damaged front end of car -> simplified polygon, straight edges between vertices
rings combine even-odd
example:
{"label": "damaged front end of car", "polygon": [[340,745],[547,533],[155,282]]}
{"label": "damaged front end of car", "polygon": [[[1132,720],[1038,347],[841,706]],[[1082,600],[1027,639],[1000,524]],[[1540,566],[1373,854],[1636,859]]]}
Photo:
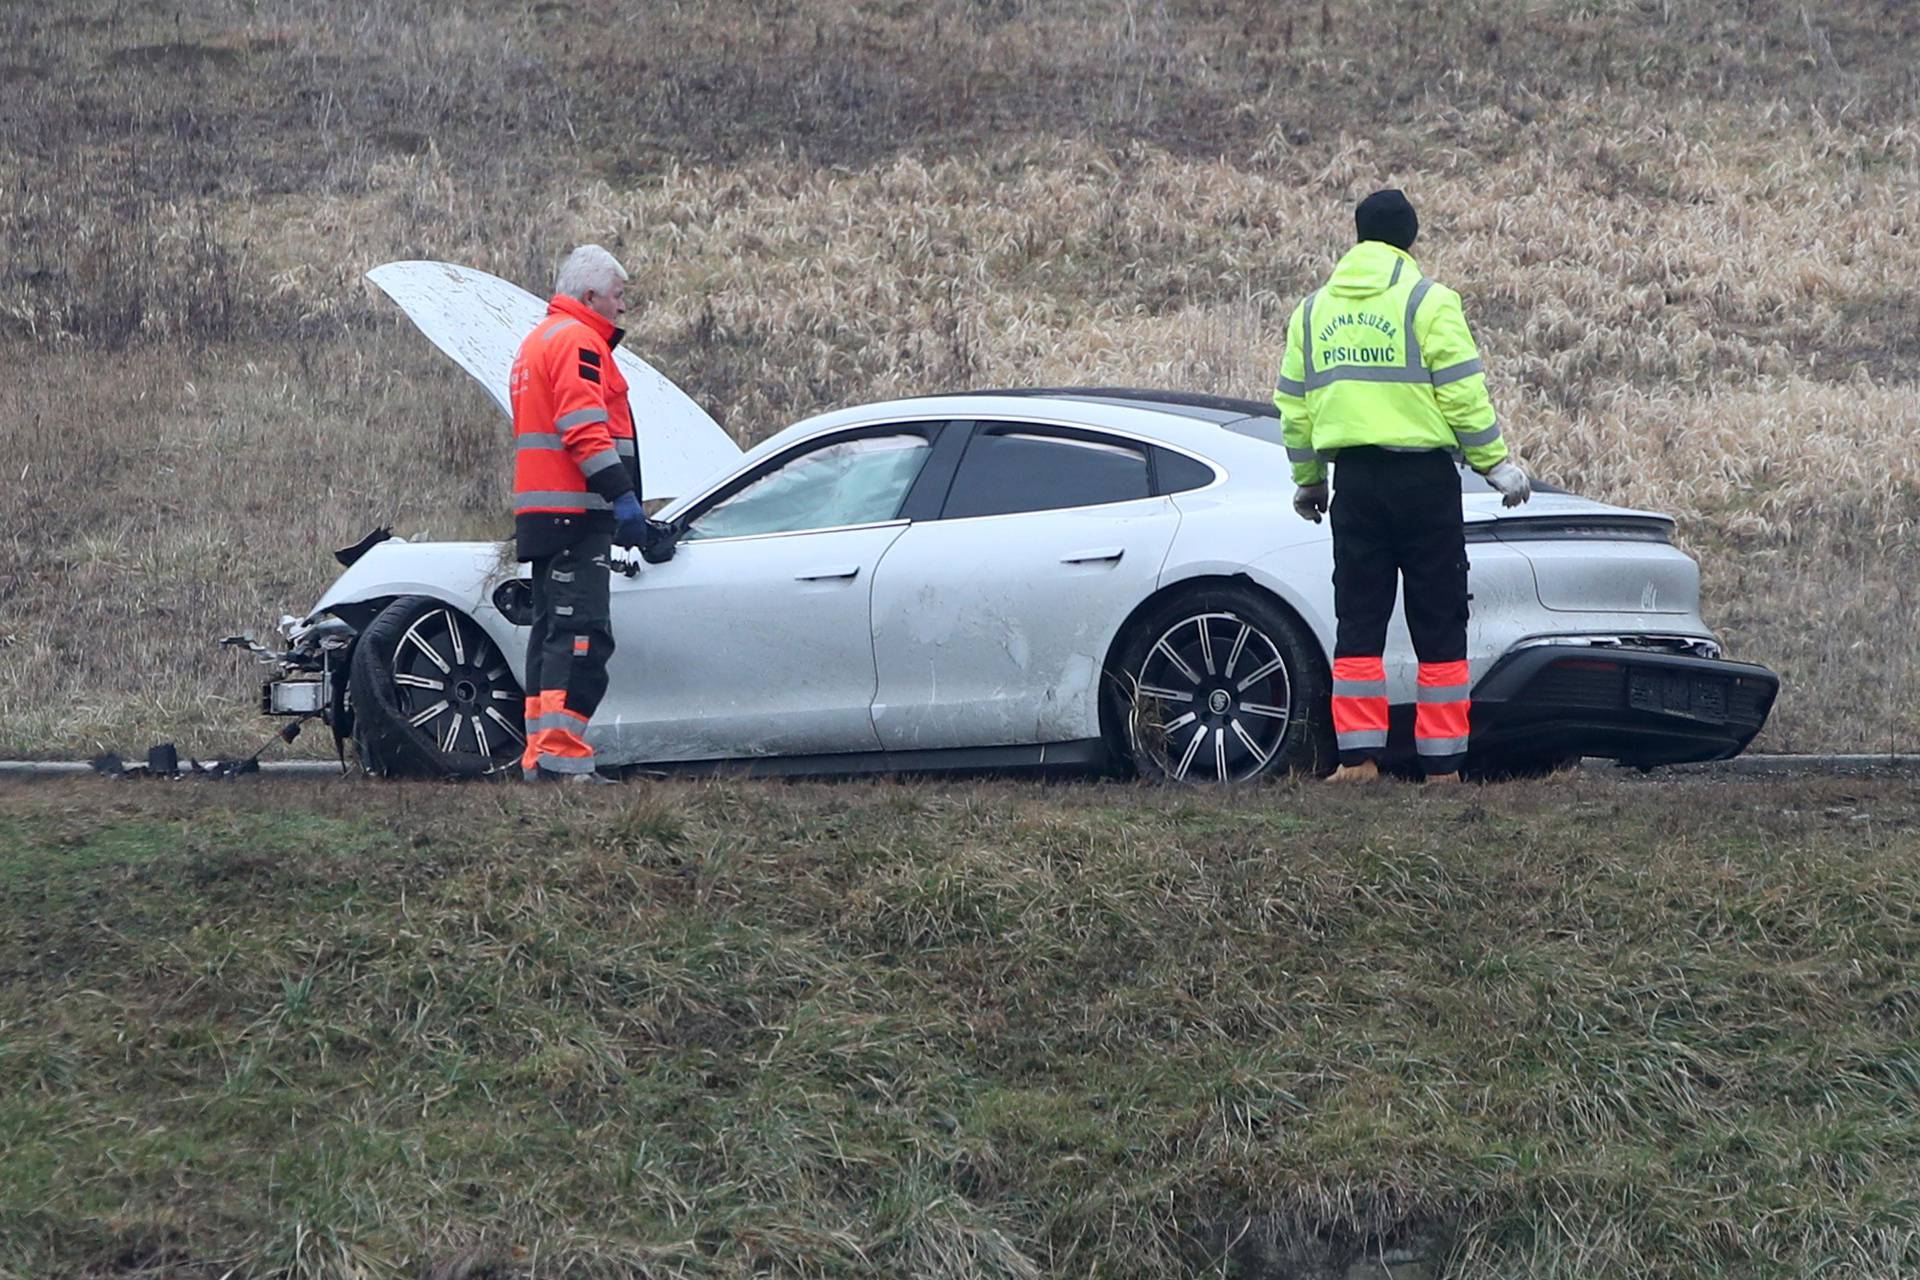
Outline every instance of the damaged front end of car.
{"label": "damaged front end of car", "polygon": [[410,541],[380,529],[334,556],[344,569],[303,616],[281,618],[276,640],[244,635],[229,637],[226,644],[245,649],[270,670],[260,689],[260,709],[295,730],[309,719],[325,720],[343,761],[349,742],[360,768],[375,776],[436,778],[483,777],[517,768],[526,741],[517,656],[525,652],[532,597],[525,567],[514,558],[512,543]]}
{"label": "damaged front end of car", "polygon": [[[343,754],[353,728],[349,687],[351,652],[367,611],[357,611],[361,616],[348,618],[323,607],[303,618],[284,614],[277,625],[280,647],[262,644],[251,631],[221,639],[220,647],[243,649],[273,673],[261,683],[259,704],[262,715],[294,718],[281,735],[290,741],[304,721],[317,718],[329,725],[337,754]],[[376,546],[394,538],[390,527],[378,527],[354,544],[335,550],[334,559],[345,568],[351,568]]]}
{"label": "damaged front end of car", "polygon": [[284,648],[261,644],[252,633],[224,637],[221,646],[244,649],[273,673],[261,683],[259,707],[264,716],[296,718],[294,723],[318,717],[330,727],[338,754],[353,731],[348,691],[351,652],[358,630],[344,619],[328,614],[317,614],[304,620],[285,615],[278,627]]}

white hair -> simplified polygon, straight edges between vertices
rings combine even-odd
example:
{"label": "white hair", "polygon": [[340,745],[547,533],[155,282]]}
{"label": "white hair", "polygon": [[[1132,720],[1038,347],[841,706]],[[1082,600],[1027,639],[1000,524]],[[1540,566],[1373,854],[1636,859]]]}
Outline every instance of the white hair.
{"label": "white hair", "polygon": [[590,291],[603,295],[609,292],[615,282],[628,279],[628,273],[607,249],[597,244],[584,244],[572,250],[560,266],[556,279],[555,293],[581,299]]}

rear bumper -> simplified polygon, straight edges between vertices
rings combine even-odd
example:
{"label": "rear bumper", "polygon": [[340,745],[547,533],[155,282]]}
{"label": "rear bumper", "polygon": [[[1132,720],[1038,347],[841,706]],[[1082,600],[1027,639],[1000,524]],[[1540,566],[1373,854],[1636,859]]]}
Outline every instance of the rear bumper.
{"label": "rear bumper", "polygon": [[1595,756],[1635,765],[1657,765],[1726,759],[1741,753],[1763,727],[1778,692],[1778,676],[1763,666],[1664,653],[1572,645],[1540,645],[1512,652],[1490,669],[1473,690],[1471,753],[1479,758]]}

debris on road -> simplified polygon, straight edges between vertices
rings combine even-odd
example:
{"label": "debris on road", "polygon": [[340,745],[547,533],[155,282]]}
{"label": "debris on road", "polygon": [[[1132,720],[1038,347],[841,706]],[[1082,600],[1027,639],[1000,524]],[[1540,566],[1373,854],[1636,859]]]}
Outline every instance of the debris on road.
{"label": "debris on road", "polygon": [[[306,720],[314,717],[306,716],[286,724],[249,756],[202,761],[189,757],[183,770],[177,747],[171,742],[156,743],[149,748],[144,762],[129,763],[117,753],[103,752],[90,759],[86,766],[101,776],[120,778],[158,778],[177,779],[188,777],[227,780],[261,771],[260,756],[277,741],[290,744],[298,735]],[[346,771],[343,759],[341,769]]]}

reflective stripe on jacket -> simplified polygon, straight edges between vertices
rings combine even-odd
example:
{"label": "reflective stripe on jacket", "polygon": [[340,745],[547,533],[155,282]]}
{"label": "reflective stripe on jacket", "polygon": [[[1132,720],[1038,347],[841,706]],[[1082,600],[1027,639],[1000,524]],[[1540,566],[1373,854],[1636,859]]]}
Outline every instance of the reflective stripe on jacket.
{"label": "reflective stripe on jacket", "polygon": [[627,384],[612,353],[622,333],[580,301],[561,295],[551,298],[547,315],[521,345],[509,378],[515,437],[515,500],[516,534],[521,559],[542,558],[573,542],[590,528],[611,528],[610,504],[623,494],[639,491],[639,464]]}
{"label": "reflective stripe on jacket", "polygon": [[1282,414],[1284,439],[1296,484],[1309,485],[1325,480],[1327,458],[1343,447],[1370,445],[1391,448],[1460,450],[1474,469],[1484,472],[1507,456],[1477,351],[1456,292],[1423,277],[1411,255],[1381,241],[1360,242],[1340,260],[1325,286],[1305,297],[1288,320],[1286,350],[1273,401]]}

